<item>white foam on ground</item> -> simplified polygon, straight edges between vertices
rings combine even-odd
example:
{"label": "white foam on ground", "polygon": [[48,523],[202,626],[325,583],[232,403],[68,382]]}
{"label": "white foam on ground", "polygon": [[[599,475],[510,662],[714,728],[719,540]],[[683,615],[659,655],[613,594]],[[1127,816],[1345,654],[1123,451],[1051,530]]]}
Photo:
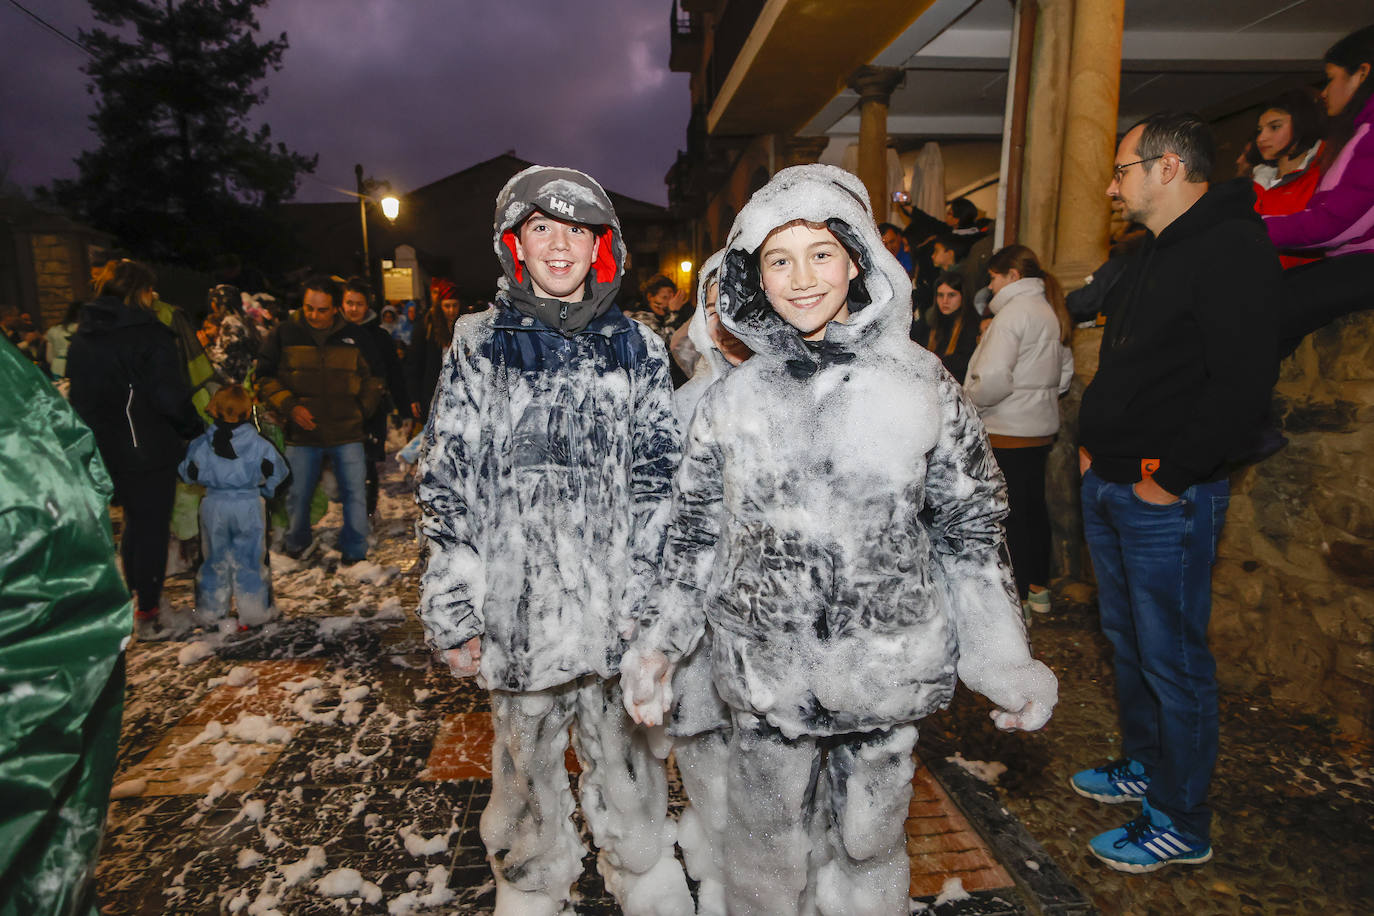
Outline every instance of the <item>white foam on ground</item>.
{"label": "white foam on ground", "polygon": [[188,666],[196,664],[214,655],[214,650],[207,641],[199,640],[185,645],[178,653],[177,660],[179,666]]}
{"label": "white foam on ground", "polygon": [[947,762],[953,763],[976,778],[990,785],[996,785],[1000,776],[1006,773],[1008,768],[1005,764],[998,762],[990,762],[964,759],[960,753],[956,752],[954,756],[945,758]]}

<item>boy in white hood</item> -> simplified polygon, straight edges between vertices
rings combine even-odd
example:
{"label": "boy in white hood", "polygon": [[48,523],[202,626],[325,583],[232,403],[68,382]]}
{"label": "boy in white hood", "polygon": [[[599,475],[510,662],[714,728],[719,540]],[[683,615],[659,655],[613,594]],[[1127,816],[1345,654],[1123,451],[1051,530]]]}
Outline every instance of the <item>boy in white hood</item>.
{"label": "boy in white hood", "polygon": [[909,279],[881,242],[863,184],[846,171],[819,165],[785,169],[754,196],[733,225],[721,271],[719,311],[724,325],[757,354],[707,390],[696,410],[676,484],[661,582],[639,617],[639,634],[621,663],[627,706],[639,721],[658,722],[671,701],[670,677],[711,626],[713,681],[732,718],[727,775],[726,902],[731,914],[907,914],[909,869],[902,826],[910,797],[916,720],[950,702],[957,676],[1002,708],[992,714],[999,727],[1033,729],[1045,724],[1056,699],[1056,678],[1031,657],[1004,553],[1005,490],[975,411],[936,358],[909,340]]}

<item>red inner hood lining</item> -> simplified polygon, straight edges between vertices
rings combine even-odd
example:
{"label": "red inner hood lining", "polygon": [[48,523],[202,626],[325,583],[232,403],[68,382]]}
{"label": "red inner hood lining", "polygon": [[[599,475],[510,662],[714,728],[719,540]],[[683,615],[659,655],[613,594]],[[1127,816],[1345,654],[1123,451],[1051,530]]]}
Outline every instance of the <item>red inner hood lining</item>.
{"label": "red inner hood lining", "polygon": [[[618,269],[614,252],[614,233],[610,227],[603,227],[597,238],[597,250],[591,269],[596,283],[607,284],[614,280]],[[507,229],[502,233],[502,241],[510,253],[514,269],[514,280],[519,285],[523,285],[524,266],[517,253],[515,230]]]}

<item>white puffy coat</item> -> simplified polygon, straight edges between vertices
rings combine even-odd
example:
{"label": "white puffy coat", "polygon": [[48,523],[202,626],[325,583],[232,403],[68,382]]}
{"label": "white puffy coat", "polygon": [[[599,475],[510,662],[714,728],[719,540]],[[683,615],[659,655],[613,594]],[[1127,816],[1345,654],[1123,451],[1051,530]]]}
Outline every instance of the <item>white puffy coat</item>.
{"label": "white puffy coat", "polygon": [[970,359],[964,391],[976,406],[989,434],[1025,437],[1053,436],[1059,429],[1058,397],[1068,391],[1073,375],[1073,352],[1059,340],[1060,327],[1052,306],[1046,297],[1042,278],[1023,278],[1006,285],[994,296],[989,306],[994,317]]}

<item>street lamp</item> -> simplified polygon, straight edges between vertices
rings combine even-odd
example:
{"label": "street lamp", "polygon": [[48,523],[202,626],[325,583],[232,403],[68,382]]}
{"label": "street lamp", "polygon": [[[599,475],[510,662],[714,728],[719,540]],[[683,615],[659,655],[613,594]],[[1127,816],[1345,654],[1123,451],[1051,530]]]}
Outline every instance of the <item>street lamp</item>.
{"label": "street lamp", "polygon": [[685,275],[690,275],[693,265],[692,260],[684,260],[679,264],[681,272]]}
{"label": "street lamp", "polygon": [[[367,218],[367,204],[372,200],[363,177],[364,171],[362,164],[355,164],[356,194],[359,201],[364,274],[370,281],[373,279],[368,237]],[[399,214],[399,201],[396,197],[389,195],[380,200],[380,206],[387,220],[393,223]]]}

